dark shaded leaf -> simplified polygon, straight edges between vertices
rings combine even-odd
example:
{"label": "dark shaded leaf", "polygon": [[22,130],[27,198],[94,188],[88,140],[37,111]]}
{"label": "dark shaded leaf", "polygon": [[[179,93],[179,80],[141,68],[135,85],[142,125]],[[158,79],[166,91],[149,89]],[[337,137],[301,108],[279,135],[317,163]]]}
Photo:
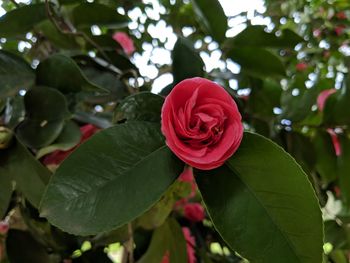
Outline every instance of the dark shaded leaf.
{"label": "dark shaded leaf", "polygon": [[227,56],[237,63],[242,67],[242,71],[256,77],[264,78],[269,77],[281,77],[285,76],[285,68],[283,64],[279,58],[275,55],[269,51],[261,48],[243,47],[237,47],[239,48],[232,47],[227,51]]}
{"label": "dark shaded leaf", "polygon": [[74,25],[81,28],[88,27],[95,25],[104,26],[112,28],[118,28],[127,26],[128,21],[127,16],[119,15],[116,10],[105,5],[97,3],[83,3],[78,6],[74,9],[72,13]]}
{"label": "dark shaded leaf", "polygon": [[55,141],[61,132],[64,126],[65,119],[67,119],[70,115],[65,97],[60,92],[55,89],[46,87],[35,87],[27,92],[24,98],[24,103],[26,111],[26,119],[17,127],[16,132],[19,139],[28,147],[38,149],[46,146]]}
{"label": "dark shaded leaf", "polygon": [[79,142],[81,137],[81,133],[78,125],[71,121],[70,121],[65,124],[65,125],[62,131],[56,140],[50,145],[39,150],[36,155],[36,158],[39,159],[43,156],[57,150],[66,151],[77,145]]}
{"label": "dark shaded leaf", "polygon": [[184,38],[179,37],[176,43],[172,52],[173,65],[172,66],[173,71],[174,79],[176,83],[181,81],[187,78],[196,77],[201,77],[204,73],[203,69],[204,67],[204,63],[198,53],[194,48],[192,43],[188,40]]}
{"label": "dark shaded leaf", "polygon": [[164,98],[158,95],[153,94],[149,92],[142,92],[137,94],[129,96],[122,101],[118,106],[115,111],[114,118],[114,122],[119,122],[124,120],[131,121],[143,121],[160,122],[161,114],[161,109],[164,102]]}
{"label": "dark shaded leaf", "polygon": [[9,52],[0,49],[0,98],[3,98],[17,94],[20,89],[27,89],[33,85],[35,81],[35,74],[33,70],[28,63],[21,58]]}
{"label": "dark shaded leaf", "polygon": [[214,39],[220,43],[225,39],[225,35],[228,27],[227,22],[227,18],[221,5],[218,0],[192,0],[193,8],[196,14],[196,19],[198,20],[199,24],[203,25],[207,32],[212,35]]}
{"label": "dark shaded leaf", "polygon": [[37,208],[44,192],[45,186],[48,181],[50,177],[50,172],[36,160],[32,154],[21,144],[17,141],[15,141],[11,148],[4,150],[3,155],[0,156],[0,174],[7,174],[11,176],[12,180],[16,181],[16,185],[19,189],[30,202],[30,203]]}
{"label": "dark shaded leaf", "polygon": [[24,34],[32,30],[35,25],[43,20],[47,19],[45,8],[45,4],[42,3],[38,4],[32,4],[19,7],[4,14],[0,19],[0,37],[2,38],[13,37],[19,35]]}
{"label": "dark shaded leaf", "polygon": [[89,82],[75,62],[75,61],[68,57],[60,54],[55,54],[50,57],[39,64],[37,71],[37,84],[52,87],[57,89],[64,93],[78,92],[82,90],[98,90],[98,87]]}
{"label": "dark shaded leaf", "polygon": [[229,39],[225,44],[225,46],[232,47],[257,47],[286,48],[292,48],[299,43],[304,41],[303,38],[294,32],[288,29],[283,30],[280,37],[273,33],[268,33],[264,30],[265,26],[248,26],[246,29],[233,38]]}

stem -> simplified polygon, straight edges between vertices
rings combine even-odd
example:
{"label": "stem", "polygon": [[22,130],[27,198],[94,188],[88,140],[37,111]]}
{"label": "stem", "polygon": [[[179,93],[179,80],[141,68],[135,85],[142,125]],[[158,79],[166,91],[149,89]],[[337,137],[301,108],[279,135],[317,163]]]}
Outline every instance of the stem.
{"label": "stem", "polygon": [[133,247],[134,245],[133,233],[132,224],[130,223],[128,223],[128,232],[129,238],[128,245],[129,259],[129,263],[134,263]]}
{"label": "stem", "polygon": [[[51,11],[50,4],[49,0],[45,0],[46,13],[49,19],[59,32],[63,34],[77,36],[81,37],[84,39],[98,50],[102,56],[109,64],[108,66],[112,65],[112,62],[103,50],[94,40],[89,37],[86,33],[78,31],[75,32],[63,29],[61,27],[57,20],[55,18],[52,12]],[[123,72],[122,71],[118,69],[120,71],[117,73],[121,74]]]}

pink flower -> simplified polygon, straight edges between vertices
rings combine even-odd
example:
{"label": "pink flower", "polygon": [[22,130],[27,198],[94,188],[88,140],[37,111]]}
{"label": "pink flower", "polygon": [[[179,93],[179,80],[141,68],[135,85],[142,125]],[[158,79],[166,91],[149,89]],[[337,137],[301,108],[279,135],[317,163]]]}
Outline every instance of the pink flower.
{"label": "pink flower", "polygon": [[236,104],[227,92],[220,86],[213,82],[203,78],[187,79],[177,84],[166,98],[162,108],[162,131],[165,137],[168,147],[183,161],[193,167],[200,169],[207,170],[216,168],[220,166],[230,157],[235,153],[241,142],[243,135],[243,126],[241,122],[241,117]]}
{"label": "pink flower", "polygon": [[185,227],[183,227],[182,229],[186,242],[187,246],[187,251],[188,263],[196,263],[195,250],[196,249],[194,249],[196,245],[194,237],[192,236],[190,231],[189,228]]}
{"label": "pink flower", "polygon": [[340,142],[337,134],[334,130],[329,128],[330,129],[327,129],[328,134],[331,136],[332,141],[334,149],[336,156],[340,156],[342,154],[342,150]]}
{"label": "pink flower", "polygon": [[184,207],[184,214],[187,219],[193,222],[198,222],[203,221],[205,217],[205,213],[204,209],[202,205],[198,203],[186,203]]}
{"label": "pink flower", "polygon": [[306,70],[308,66],[306,63],[302,62],[300,64],[299,62],[296,66],[296,70],[301,72]]}
{"label": "pink flower", "polygon": [[135,50],[135,48],[133,40],[129,37],[129,35],[123,32],[117,32],[113,34],[113,39],[120,44],[123,49],[126,55],[127,54],[129,57]]}
{"label": "pink flower", "polygon": [[324,90],[321,92],[320,93],[317,98],[317,105],[319,110],[322,111],[324,110],[325,105],[326,101],[330,95],[334,94],[337,90],[335,89],[326,89],[328,90]]}
{"label": "pink flower", "polygon": [[9,226],[8,222],[2,221],[0,221],[0,235],[4,235],[7,234],[8,230],[9,230]]}
{"label": "pink flower", "polygon": [[77,147],[89,138],[95,133],[100,130],[100,129],[95,126],[91,124],[88,124],[81,127],[80,126],[80,131],[82,135],[81,139],[78,145],[77,145],[71,149],[66,151],[57,150],[48,155],[43,158],[42,163],[46,165],[58,165],[63,162],[63,160],[69,156]]}
{"label": "pink flower", "polygon": [[336,27],[334,28],[336,29],[334,29],[337,36],[338,36],[342,35],[346,27],[344,26],[346,25],[340,25]]}
{"label": "pink flower", "polygon": [[336,16],[337,18],[342,20],[347,19],[347,16],[345,12],[343,11],[339,12],[336,14]]}

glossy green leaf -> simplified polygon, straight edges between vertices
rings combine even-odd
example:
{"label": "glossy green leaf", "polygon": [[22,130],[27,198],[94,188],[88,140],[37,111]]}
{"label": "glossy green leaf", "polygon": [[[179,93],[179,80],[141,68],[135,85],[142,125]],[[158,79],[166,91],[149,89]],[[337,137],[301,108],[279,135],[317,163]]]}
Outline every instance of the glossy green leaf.
{"label": "glossy green leaf", "polygon": [[271,77],[281,77],[285,76],[285,68],[283,64],[279,58],[268,50],[262,48],[244,47],[232,47],[227,51],[227,56],[237,63],[242,67],[242,71],[247,73],[253,76],[262,78]]}
{"label": "glossy green leaf", "polygon": [[181,228],[177,222],[173,219],[168,219],[163,225],[155,230],[152,237],[150,245],[145,255],[140,259],[138,263],[161,262],[165,254],[169,252],[169,262],[174,263],[182,263],[187,262],[187,255],[186,242]]}
{"label": "glossy green leaf", "polygon": [[89,82],[75,62],[70,58],[64,55],[59,54],[55,54],[47,59],[40,63],[37,69],[37,84],[52,87],[58,89],[64,93],[78,92],[82,90],[98,90],[97,86]]}
{"label": "glossy green leaf", "polygon": [[43,156],[53,152],[57,150],[66,151],[77,145],[79,142],[81,137],[81,133],[78,125],[71,121],[70,121],[65,124],[63,129],[56,140],[50,145],[39,150],[36,155],[36,158],[39,159]]}
{"label": "glossy green leaf", "polygon": [[0,98],[3,98],[17,94],[20,89],[27,89],[33,85],[35,81],[35,74],[33,70],[27,62],[20,57],[4,50],[0,50]]}
{"label": "glossy green leaf", "polygon": [[26,93],[24,100],[24,104],[26,112],[26,119],[17,127],[16,132],[19,139],[27,146],[31,148],[36,148],[36,149],[44,147],[55,141],[61,132],[64,126],[65,119],[67,119],[70,115],[65,97],[60,92],[55,89],[46,87],[34,87]]}
{"label": "glossy green leaf", "polygon": [[303,38],[294,32],[288,29],[282,31],[280,36],[278,36],[274,33],[269,33],[264,30],[265,26],[248,26],[246,29],[233,38],[228,40],[225,44],[225,46],[232,47],[257,47],[286,48],[294,48],[298,43],[303,42]]}
{"label": "glossy green leaf", "polygon": [[164,98],[158,95],[153,94],[149,92],[142,92],[137,94],[129,96],[122,101],[115,110],[114,119],[115,122],[120,122],[124,120],[129,121],[143,121],[160,122],[161,114],[161,109],[164,102]]}
{"label": "glossy green leaf", "polygon": [[64,126],[64,120],[60,119],[56,121],[48,121],[48,122],[32,120],[30,119],[26,119],[17,126],[16,130],[16,134],[19,140],[25,145],[30,148],[37,149],[47,146],[54,142],[58,137],[62,131]]}
{"label": "glossy green leaf", "polygon": [[32,30],[35,25],[43,20],[47,19],[45,8],[45,4],[42,3],[38,4],[32,4],[19,7],[6,13],[0,17],[0,37],[2,38],[13,37],[19,35],[24,34]]}
{"label": "glossy green leaf", "polygon": [[20,230],[15,229],[11,229],[8,234],[6,241],[6,248],[8,257],[11,263],[24,263],[22,262],[31,263],[46,263],[51,262],[49,255],[45,247],[41,244],[28,232]]}
{"label": "glossy green leaf", "polygon": [[204,67],[204,63],[198,53],[194,48],[192,43],[188,40],[184,38],[179,37],[176,43],[172,52],[173,65],[172,66],[173,71],[174,79],[176,83],[181,81],[187,78],[196,77],[201,77],[204,73],[203,69]]}
{"label": "glossy green leaf", "polygon": [[92,95],[86,98],[87,101],[91,103],[105,103],[111,101],[118,101],[125,97],[129,94],[126,86],[118,77],[118,76],[109,72],[105,71],[92,67],[83,68],[83,73],[91,83],[104,89],[109,91],[109,94],[104,94]]}
{"label": "glossy green leaf", "polygon": [[157,202],[180,173],[183,168],[182,162],[177,159],[166,146],[158,124],[146,122],[131,122],[124,124],[118,125],[99,132],[73,152],[60,166],[50,182],[41,205],[41,215],[48,218],[49,222],[67,232],[79,235],[88,235],[110,230],[117,228],[141,215]]}
{"label": "glossy green leaf", "polygon": [[72,12],[73,22],[75,26],[83,28],[85,27],[89,27],[93,25],[106,26],[112,28],[118,28],[122,27],[127,26],[128,21],[127,16],[120,15],[116,10],[108,6],[102,4],[96,3],[83,3],[76,7]]}
{"label": "glossy green leaf", "polygon": [[213,36],[216,41],[221,42],[225,39],[225,35],[228,28],[227,18],[221,5],[218,0],[191,0],[194,10],[196,14],[196,18],[201,26],[203,25],[207,32]]}
{"label": "glossy green leaf", "polygon": [[228,244],[236,251],[251,262],[270,263],[311,263],[322,262],[323,230],[321,211],[317,199],[310,183],[300,167],[284,150],[265,138],[254,134],[245,133],[242,143],[238,151],[221,167],[210,171],[196,171],[196,181],[211,218],[217,230]]}
{"label": "glossy green leaf", "polygon": [[47,183],[50,177],[50,172],[36,160],[32,154],[20,143],[16,140],[11,147],[3,152],[4,154],[0,156],[0,174],[7,174],[16,182],[16,186],[19,190],[23,192],[24,196],[30,201],[30,203],[37,208],[44,192],[46,183]]}

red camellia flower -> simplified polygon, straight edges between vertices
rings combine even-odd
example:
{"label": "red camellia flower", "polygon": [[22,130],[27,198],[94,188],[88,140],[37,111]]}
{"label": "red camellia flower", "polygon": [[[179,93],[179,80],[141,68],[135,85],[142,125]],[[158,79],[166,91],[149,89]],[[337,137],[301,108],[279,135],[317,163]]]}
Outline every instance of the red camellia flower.
{"label": "red camellia flower", "polygon": [[129,37],[129,35],[123,32],[117,32],[113,34],[113,39],[120,44],[123,49],[125,53],[125,54],[130,55],[135,51],[135,48],[133,40]]}
{"label": "red camellia flower", "polygon": [[308,65],[307,64],[302,62],[303,63],[298,63],[296,66],[296,70],[302,72],[300,71],[305,71],[307,69]]}
{"label": "red camellia flower", "polygon": [[326,89],[328,90],[324,90],[321,92],[320,93],[317,98],[317,105],[319,110],[322,111],[323,111],[324,107],[325,107],[325,103],[329,96],[333,94],[338,90],[335,89]]}
{"label": "red camellia flower", "polygon": [[198,203],[188,203],[184,205],[184,214],[187,219],[193,222],[198,222],[203,221],[205,217],[205,213],[204,209],[202,205]]}
{"label": "red camellia flower", "polygon": [[186,163],[196,168],[206,170],[217,168],[223,164],[238,148],[241,142],[243,135],[243,126],[241,122],[241,117],[236,104],[227,92],[222,87],[215,83],[206,79],[200,78],[187,79],[177,84],[166,98],[162,108],[162,132],[166,138],[166,142],[170,149],[182,160]]}

